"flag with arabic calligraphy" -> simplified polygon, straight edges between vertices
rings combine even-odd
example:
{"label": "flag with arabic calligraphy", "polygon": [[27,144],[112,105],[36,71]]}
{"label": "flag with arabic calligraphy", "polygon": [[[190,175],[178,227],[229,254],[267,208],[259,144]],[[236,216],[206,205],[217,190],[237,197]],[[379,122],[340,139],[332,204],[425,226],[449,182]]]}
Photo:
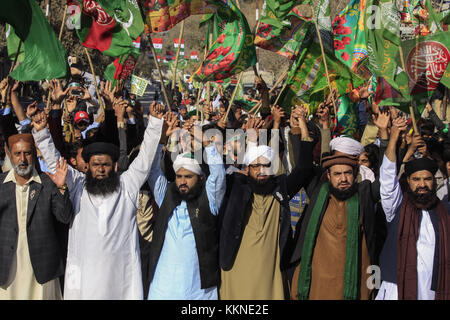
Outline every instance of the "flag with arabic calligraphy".
{"label": "flag with arabic calligraphy", "polygon": [[311,24],[311,17],[306,17],[302,14],[301,9],[302,5],[311,5],[311,0],[265,0],[261,16],[257,24],[257,28],[255,34],[255,45],[263,49],[275,52],[292,60],[298,55],[298,52]]}
{"label": "flag with arabic calligraphy", "polygon": [[449,60],[450,62],[450,31],[445,32],[439,32],[415,39],[402,42],[403,58],[405,62],[406,70],[409,80],[409,89],[413,106],[417,108],[415,112],[420,115],[427,102],[442,81],[444,85],[449,83],[450,75]]}

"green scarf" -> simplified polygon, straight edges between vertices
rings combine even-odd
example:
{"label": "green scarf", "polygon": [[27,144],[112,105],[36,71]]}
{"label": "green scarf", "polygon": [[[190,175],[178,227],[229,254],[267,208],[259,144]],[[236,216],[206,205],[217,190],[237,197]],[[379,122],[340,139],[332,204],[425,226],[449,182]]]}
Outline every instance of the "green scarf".
{"label": "green scarf", "polygon": [[[346,256],[344,276],[344,300],[354,300],[357,298],[358,290],[357,286],[358,282],[358,273],[359,229],[359,197],[357,192],[352,197],[347,200],[347,227]],[[298,283],[298,290],[297,297],[301,300],[308,300],[311,281],[311,271],[312,259],[315,243],[320,225],[320,216],[324,205],[328,197],[329,191],[328,183],[325,183],[321,186],[319,194],[313,209],[309,223],[307,227],[305,238],[303,246],[301,264]]]}

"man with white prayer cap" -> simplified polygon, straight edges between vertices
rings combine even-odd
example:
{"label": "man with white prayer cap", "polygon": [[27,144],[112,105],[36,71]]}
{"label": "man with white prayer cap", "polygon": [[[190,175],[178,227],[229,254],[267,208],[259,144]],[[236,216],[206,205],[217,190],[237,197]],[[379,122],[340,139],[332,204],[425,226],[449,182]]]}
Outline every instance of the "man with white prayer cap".
{"label": "man with white prayer cap", "polygon": [[[276,299],[281,300],[286,298],[287,281],[285,277],[291,251],[292,232],[289,200],[304,186],[308,185],[313,176],[312,157],[313,143],[310,139],[305,117],[298,117],[300,124],[291,129],[291,138],[295,162],[295,166],[290,175],[283,174],[275,176],[274,164],[278,156],[277,150],[265,145],[251,146],[244,157],[244,162],[247,166],[247,175],[238,172],[234,173],[229,197],[226,202],[227,206],[221,210],[220,254],[221,278],[220,299],[231,300],[238,299],[247,300]],[[249,144],[255,143],[249,134]]]}
{"label": "man with white prayer cap", "polygon": [[153,236],[150,249],[149,272],[150,286],[148,300],[217,300],[220,275],[218,252],[219,239],[217,217],[226,189],[226,176],[222,158],[215,145],[204,140],[204,144],[210,173],[206,179],[199,163],[190,152],[178,155],[172,166],[176,175],[174,182],[169,183],[161,170],[160,164],[163,144],[158,145],[157,154],[148,181],[159,209],[153,231]]}
{"label": "man with white prayer cap", "polygon": [[[349,137],[344,136],[340,136],[335,138],[330,141],[330,149],[333,154],[344,154],[359,157],[365,151],[363,145],[358,141]],[[359,173],[361,178],[360,181],[366,180],[370,180],[371,182],[375,182],[375,175],[372,170],[367,167],[363,165],[359,165]]]}
{"label": "man with white prayer cap", "polygon": [[362,144],[356,140],[349,137],[344,136],[340,136],[335,138],[330,141],[330,148],[332,152],[336,153],[343,153],[348,155],[357,156],[364,152],[364,148]]}

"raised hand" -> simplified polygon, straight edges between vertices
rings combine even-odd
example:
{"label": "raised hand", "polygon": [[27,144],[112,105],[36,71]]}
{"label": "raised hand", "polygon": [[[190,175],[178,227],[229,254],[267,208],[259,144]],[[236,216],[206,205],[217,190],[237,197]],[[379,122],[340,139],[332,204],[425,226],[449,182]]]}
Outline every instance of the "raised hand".
{"label": "raised hand", "polygon": [[162,118],[164,114],[164,106],[160,104],[158,104],[154,101],[149,107],[150,113],[151,116],[159,119],[163,119]]}
{"label": "raised hand", "polygon": [[178,125],[179,121],[177,114],[176,114],[172,112],[168,112],[165,116],[165,120],[167,124],[167,128],[166,135],[168,137],[172,135],[172,134],[180,129]]}
{"label": "raised hand", "polygon": [[407,124],[406,120],[400,117],[395,119],[392,122],[391,131],[391,135],[397,135],[407,130]]}
{"label": "raised hand", "polygon": [[69,96],[66,100],[66,104],[67,110],[70,114],[71,113],[76,109],[77,103],[77,97],[73,96]]}
{"label": "raised hand", "polygon": [[275,106],[271,109],[271,113],[273,117],[274,125],[274,129],[280,128],[279,127],[282,121],[285,116],[285,112],[284,111],[281,107],[277,106]]}
{"label": "raised hand", "polygon": [[381,130],[387,130],[388,127],[391,119],[391,115],[389,110],[384,110],[384,111],[379,113],[378,116],[374,115],[372,115],[372,118],[375,125]]}
{"label": "raised hand", "polygon": [[67,161],[63,158],[59,159],[57,159],[56,170],[54,174],[47,172],[46,173],[53,182],[58,188],[62,188],[66,183],[66,178],[68,170],[68,166]]}
{"label": "raised hand", "polygon": [[26,116],[29,118],[32,118],[36,113],[38,110],[37,106],[37,102],[35,101],[28,105],[26,112]]}
{"label": "raised hand", "polygon": [[115,112],[115,116],[117,117],[117,122],[123,122],[124,118],[125,110],[126,110],[127,102],[125,101],[120,97],[121,98],[114,98],[112,106]]}
{"label": "raised hand", "polygon": [[56,104],[60,104],[67,95],[70,89],[71,88],[66,88],[66,90],[62,90],[62,86],[61,85],[60,80],[54,79],[50,79],[49,89],[51,93],[51,100]]}
{"label": "raised hand", "polygon": [[100,94],[104,99],[107,105],[111,106],[114,100],[115,96],[118,91],[118,89],[116,85],[113,90],[112,85],[112,83],[108,80],[107,79],[106,83],[102,81],[100,85]]}
{"label": "raised hand", "polygon": [[81,99],[83,100],[87,100],[87,101],[91,100],[91,95],[87,88],[84,88],[83,86],[82,90],[84,93]]}
{"label": "raised hand", "polygon": [[36,131],[40,131],[44,129],[47,125],[47,116],[44,112],[40,112],[36,114],[35,114],[33,118],[32,119],[32,125],[35,129]]}
{"label": "raised hand", "polygon": [[330,111],[329,107],[323,106],[323,105],[319,107],[316,112],[317,118],[318,116],[319,123],[323,129],[328,129],[330,126],[330,119],[331,121],[330,115]]}

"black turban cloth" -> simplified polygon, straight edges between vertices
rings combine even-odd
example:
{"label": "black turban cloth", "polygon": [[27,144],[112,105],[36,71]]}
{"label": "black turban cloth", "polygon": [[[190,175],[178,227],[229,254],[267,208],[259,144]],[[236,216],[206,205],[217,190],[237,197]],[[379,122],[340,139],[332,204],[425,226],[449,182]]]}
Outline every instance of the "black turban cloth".
{"label": "black turban cloth", "polygon": [[405,172],[408,177],[412,174],[418,171],[426,170],[432,173],[433,177],[435,175],[438,169],[438,165],[437,165],[436,161],[426,157],[422,157],[424,158],[420,158],[409,161],[405,163]]}
{"label": "black turban cloth", "polygon": [[100,142],[96,142],[90,144],[83,148],[82,155],[83,158],[85,162],[89,162],[90,158],[94,155],[109,155],[112,159],[113,162],[117,162],[119,158],[120,153],[119,148],[115,145],[110,143]]}

